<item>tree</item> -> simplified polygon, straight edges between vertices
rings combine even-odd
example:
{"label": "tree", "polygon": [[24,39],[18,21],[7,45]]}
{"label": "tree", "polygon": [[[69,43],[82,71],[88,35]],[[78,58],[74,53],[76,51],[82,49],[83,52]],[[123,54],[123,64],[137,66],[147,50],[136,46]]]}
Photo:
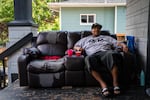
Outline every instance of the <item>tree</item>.
{"label": "tree", "polygon": [[13,0],[0,0],[0,45],[1,45],[5,44],[8,40],[8,34],[7,23],[12,20],[13,20],[14,13],[13,15],[14,12],[13,7]]}
{"label": "tree", "polygon": [[58,13],[56,12],[54,12],[48,9],[48,5],[47,4],[48,2],[52,2],[54,0],[33,0],[32,4],[33,8],[33,18],[36,24],[37,23],[39,26],[39,31],[52,30],[59,30],[59,25],[58,21],[59,23],[58,18],[59,20],[58,16]]}
{"label": "tree", "polygon": [[[47,4],[48,2],[52,2],[54,0],[32,0],[32,16],[35,23],[39,25],[38,31],[55,30],[59,30],[59,17],[57,12],[50,11]],[[14,8],[13,1],[15,0],[0,0],[0,44],[6,43],[8,40],[8,34],[7,23],[14,20]]]}

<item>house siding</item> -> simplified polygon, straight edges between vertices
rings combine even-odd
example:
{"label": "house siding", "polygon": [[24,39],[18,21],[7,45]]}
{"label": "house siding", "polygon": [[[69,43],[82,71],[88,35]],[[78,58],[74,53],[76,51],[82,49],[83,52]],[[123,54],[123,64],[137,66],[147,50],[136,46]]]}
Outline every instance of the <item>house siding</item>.
{"label": "house siding", "polygon": [[127,1],[125,0],[57,0],[59,1],[67,3],[71,3],[75,2],[80,3],[102,3],[106,2],[111,3],[125,3]]}
{"label": "house siding", "polygon": [[148,28],[148,18],[149,4],[149,0],[127,0],[127,12],[126,16],[127,20],[126,25],[127,35],[131,35],[135,36],[136,40],[137,53],[138,57],[138,63],[139,63],[138,65],[142,68],[146,70],[146,66],[147,50],[147,44]]}
{"label": "house siding", "polygon": [[91,26],[92,25],[80,25],[80,14],[96,14],[96,22],[102,24],[103,26],[103,30],[108,30],[112,33],[114,33],[114,15],[115,17],[114,12],[114,7],[110,7],[104,8],[105,7],[97,8],[99,7],[91,8],[86,7],[80,8],[71,7],[67,8],[69,7],[63,7],[65,8],[61,8],[61,30],[75,31],[86,30],[90,30]]}

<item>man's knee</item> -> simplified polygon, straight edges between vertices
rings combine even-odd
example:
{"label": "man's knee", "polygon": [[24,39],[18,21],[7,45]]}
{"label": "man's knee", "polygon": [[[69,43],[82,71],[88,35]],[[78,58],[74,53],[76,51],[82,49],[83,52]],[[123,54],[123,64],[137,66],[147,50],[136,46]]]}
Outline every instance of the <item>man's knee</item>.
{"label": "man's knee", "polygon": [[85,58],[85,62],[91,62],[95,60],[95,56],[91,55],[90,56],[86,56]]}

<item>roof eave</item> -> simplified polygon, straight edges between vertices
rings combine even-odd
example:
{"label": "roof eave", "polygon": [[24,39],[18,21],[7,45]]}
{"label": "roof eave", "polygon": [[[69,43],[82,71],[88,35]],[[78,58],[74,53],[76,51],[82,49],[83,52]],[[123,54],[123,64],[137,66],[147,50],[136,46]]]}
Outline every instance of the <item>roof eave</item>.
{"label": "roof eave", "polygon": [[48,7],[53,10],[58,11],[59,11],[61,7],[109,7],[122,6],[126,6],[126,3],[48,3]]}

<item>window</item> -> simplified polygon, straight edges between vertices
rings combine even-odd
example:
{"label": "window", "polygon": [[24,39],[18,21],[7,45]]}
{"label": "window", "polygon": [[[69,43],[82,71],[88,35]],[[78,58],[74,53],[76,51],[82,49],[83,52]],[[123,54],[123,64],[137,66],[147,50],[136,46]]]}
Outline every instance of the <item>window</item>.
{"label": "window", "polygon": [[96,22],[95,19],[96,21],[96,14],[80,14],[80,25],[90,25]]}

